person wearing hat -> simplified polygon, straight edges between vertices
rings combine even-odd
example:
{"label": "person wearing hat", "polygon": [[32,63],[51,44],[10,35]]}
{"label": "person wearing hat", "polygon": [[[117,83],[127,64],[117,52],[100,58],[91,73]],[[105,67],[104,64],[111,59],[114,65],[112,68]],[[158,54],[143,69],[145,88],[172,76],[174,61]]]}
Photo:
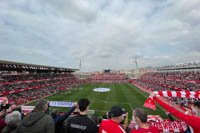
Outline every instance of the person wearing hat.
{"label": "person wearing hat", "polygon": [[126,133],[126,131],[120,126],[120,122],[123,120],[123,116],[124,112],[121,108],[120,106],[112,106],[110,111],[109,113],[111,117],[112,118],[108,120],[104,120],[102,121],[99,129],[99,133]]}

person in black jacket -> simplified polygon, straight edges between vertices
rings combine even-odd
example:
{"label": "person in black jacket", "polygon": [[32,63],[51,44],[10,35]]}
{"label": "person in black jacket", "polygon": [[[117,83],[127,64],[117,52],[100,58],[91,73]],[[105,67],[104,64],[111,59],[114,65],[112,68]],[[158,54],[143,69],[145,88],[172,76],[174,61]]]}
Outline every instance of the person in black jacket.
{"label": "person in black jacket", "polygon": [[61,116],[59,116],[58,111],[57,109],[54,109],[51,114],[54,120],[55,126],[55,133],[62,133],[63,131],[62,132],[63,127],[62,129],[63,123],[68,116],[75,110],[77,106],[77,102],[75,102],[73,107],[63,115]]}
{"label": "person in black jacket", "polygon": [[84,98],[83,98],[79,100],[78,105],[80,113],[79,115],[75,116],[68,120],[66,128],[66,132],[69,133],[98,133],[98,129],[97,126],[94,121],[88,118],[87,115],[87,110],[89,109],[89,105],[90,103],[88,99]]}

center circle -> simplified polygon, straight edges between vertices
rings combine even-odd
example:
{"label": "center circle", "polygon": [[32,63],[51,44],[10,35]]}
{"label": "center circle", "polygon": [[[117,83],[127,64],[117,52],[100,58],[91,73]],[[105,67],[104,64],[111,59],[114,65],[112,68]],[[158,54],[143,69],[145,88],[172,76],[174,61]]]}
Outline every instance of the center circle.
{"label": "center circle", "polygon": [[109,92],[110,90],[110,88],[94,88],[93,91],[98,92]]}

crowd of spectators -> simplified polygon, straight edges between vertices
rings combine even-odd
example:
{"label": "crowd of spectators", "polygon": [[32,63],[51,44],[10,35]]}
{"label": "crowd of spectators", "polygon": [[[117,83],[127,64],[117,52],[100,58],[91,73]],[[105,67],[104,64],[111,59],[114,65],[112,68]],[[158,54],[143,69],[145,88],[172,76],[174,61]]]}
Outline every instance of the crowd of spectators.
{"label": "crowd of spectators", "polygon": [[[61,133],[144,133],[146,132],[157,133],[161,132],[157,128],[149,124],[147,120],[148,120],[147,113],[141,108],[135,108],[132,112],[132,122],[136,124],[133,126],[128,126],[128,112],[127,112],[119,106],[117,105],[111,107],[110,111],[105,114],[102,119],[98,119],[98,115],[94,114],[91,119],[87,115],[89,108],[90,101],[85,98],[81,98],[78,103],[76,101],[74,104],[68,111],[61,115],[57,112],[59,111],[55,109],[50,113],[49,108],[48,101],[44,99],[39,99],[33,111],[26,115],[21,112],[21,108],[7,103],[8,98],[4,97],[0,107],[0,133]],[[184,121],[192,126],[194,133],[198,133],[200,129],[199,130],[199,125],[200,103],[195,103],[193,106],[194,111],[196,112],[195,116],[190,116],[175,110],[174,108],[169,106],[168,104],[164,103],[156,97],[152,96],[156,101],[168,111],[178,118]],[[79,109],[79,113],[74,116],[70,116],[75,109]],[[189,128],[187,133],[190,133]]]}
{"label": "crowd of spectators", "polygon": [[151,93],[151,97],[160,105],[166,110],[172,114],[174,116],[182,121],[186,122],[189,126],[188,131],[185,133],[199,133],[200,129],[199,125],[200,123],[200,103],[199,101],[194,103],[191,107],[192,107],[191,110],[192,111],[182,112],[176,109],[177,108],[170,105],[168,104],[170,103],[166,103],[161,100],[156,96],[155,97],[154,93]]}
{"label": "crowd of spectators", "polygon": [[89,80],[89,82],[94,83],[126,83],[127,81],[126,75],[124,74],[116,74],[110,73],[106,74],[107,73],[103,74],[91,74]]}
{"label": "crowd of spectators", "polygon": [[[135,79],[133,82],[138,85],[148,90],[149,91],[200,91],[200,72],[198,71],[191,71],[189,72],[159,72],[149,73],[142,75],[139,79]],[[191,98],[179,98],[181,99],[175,98],[167,98],[170,100],[178,104],[179,105],[187,107],[191,107],[189,106],[196,101],[197,101],[197,99]]]}
{"label": "crowd of spectators", "polygon": [[10,103],[14,102],[18,104],[26,103],[33,100],[44,97],[50,95],[58,93],[67,89],[71,87],[79,85],[81,82],[74,76],[70,74],[64,73],[38,73],[34,74],[27,74],[7,75],[0,75],[0,95],[6,95],[8,98]]}
{"label": "crowd of spectators", "polygon": [[160,72],[148,73],[142,76],[142,77],[149,76],[155,77],[162,78],[170,80],[170,79],[172,80],[174,79],[179,80],[183,80],[189,82],[192,80],[193,81],[199,81],[200,79],[200,71],[177,71],[173,72]]}
{"label": "crowd of spectators", "polygon": [[[21,112],[21,108],[16,106],[10,109],[12,105],[8,104],[7,101],[8,100],[5,96],[1,104],[0,111],[0,133],[127,133],[137,133],[141,129],[148,131],[159,131],[154,127],[152,127],[147,124],[147,116],[146,112],[142,109],[137,109],[133,110],[133,116],[135,120],[139,127],[128,128],[128,113],[119,106],[116,105],[111,107],[110,111],[105,115],[101,121],[96,114],[92,115],[92,119],[87,116],[87,112],[89,108],[90,101],[86,98],[81,98],[78,103],[76,101],[74,104],[68,111],[61,115],[60,116],[55,108],[51,113],[49,109],[48,101],[44,99],[39,99],[36,104],[35,108],[29,114],[25,115]],[[74,116],[70,116],[75,109],[79,109],[79,113]],[[141,120],[142,122],[144,124],[141,124]]]}

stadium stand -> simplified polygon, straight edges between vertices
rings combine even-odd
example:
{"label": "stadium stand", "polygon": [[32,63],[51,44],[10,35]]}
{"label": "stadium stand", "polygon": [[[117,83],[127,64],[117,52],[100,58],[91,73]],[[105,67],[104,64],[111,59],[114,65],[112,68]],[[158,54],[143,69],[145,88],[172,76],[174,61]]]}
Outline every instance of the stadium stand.
{"label": "stadium stand", "polygon": [[157,70],[160,71],[165,71],[163,70],[168,71],[172,70],[170,71],[179,70],[186,70],[199,69],[200,67],[200,62],[198,61],[192,61],[190,62],[182,63],[178,63],[173,65],[169,65],[160,67],[157,67]]}
{"label": "stadium stand", "polygon": [[127,81],[126,76],[125,74],[121,74],[107,73],[108,74],[104,73],[106,74],[91,74],[89,79],[90,83],[126,83]]}
{"label": "stadium stand", "polygon": [[[12,62],[4,61],[0,61],[0,69],[2,70],[0,74],[0,96],[7,96],[9,100],[9,103],[15,103],[20,104],[27,103],[33,100],[55,94],[70,88],[71,87],[79,85],[81,83],[76,77],[69,73],[76,71],[74,70],[76,69],[68,69],[52,67],[47,66],[43,66],[28,64]],[[8,71],[3,71],[5,69]]]}
{"label": "stadium stand", "polygon": [[[179,71],[175,72],[161,72],[147,73],[143,75],[138,79],[133,80],[134,83],[145,88],[149,91],[161,91],[159,90],[166,91],[199,91],[200,89],[200,72],[198,71]],[[179,99],[175,98],[167,98],[170,100],[174,102],[179,105],[185,106],[186,107],[190,107],[191,103],[193,103],[198,99],[192,98],[183,98]]]}

